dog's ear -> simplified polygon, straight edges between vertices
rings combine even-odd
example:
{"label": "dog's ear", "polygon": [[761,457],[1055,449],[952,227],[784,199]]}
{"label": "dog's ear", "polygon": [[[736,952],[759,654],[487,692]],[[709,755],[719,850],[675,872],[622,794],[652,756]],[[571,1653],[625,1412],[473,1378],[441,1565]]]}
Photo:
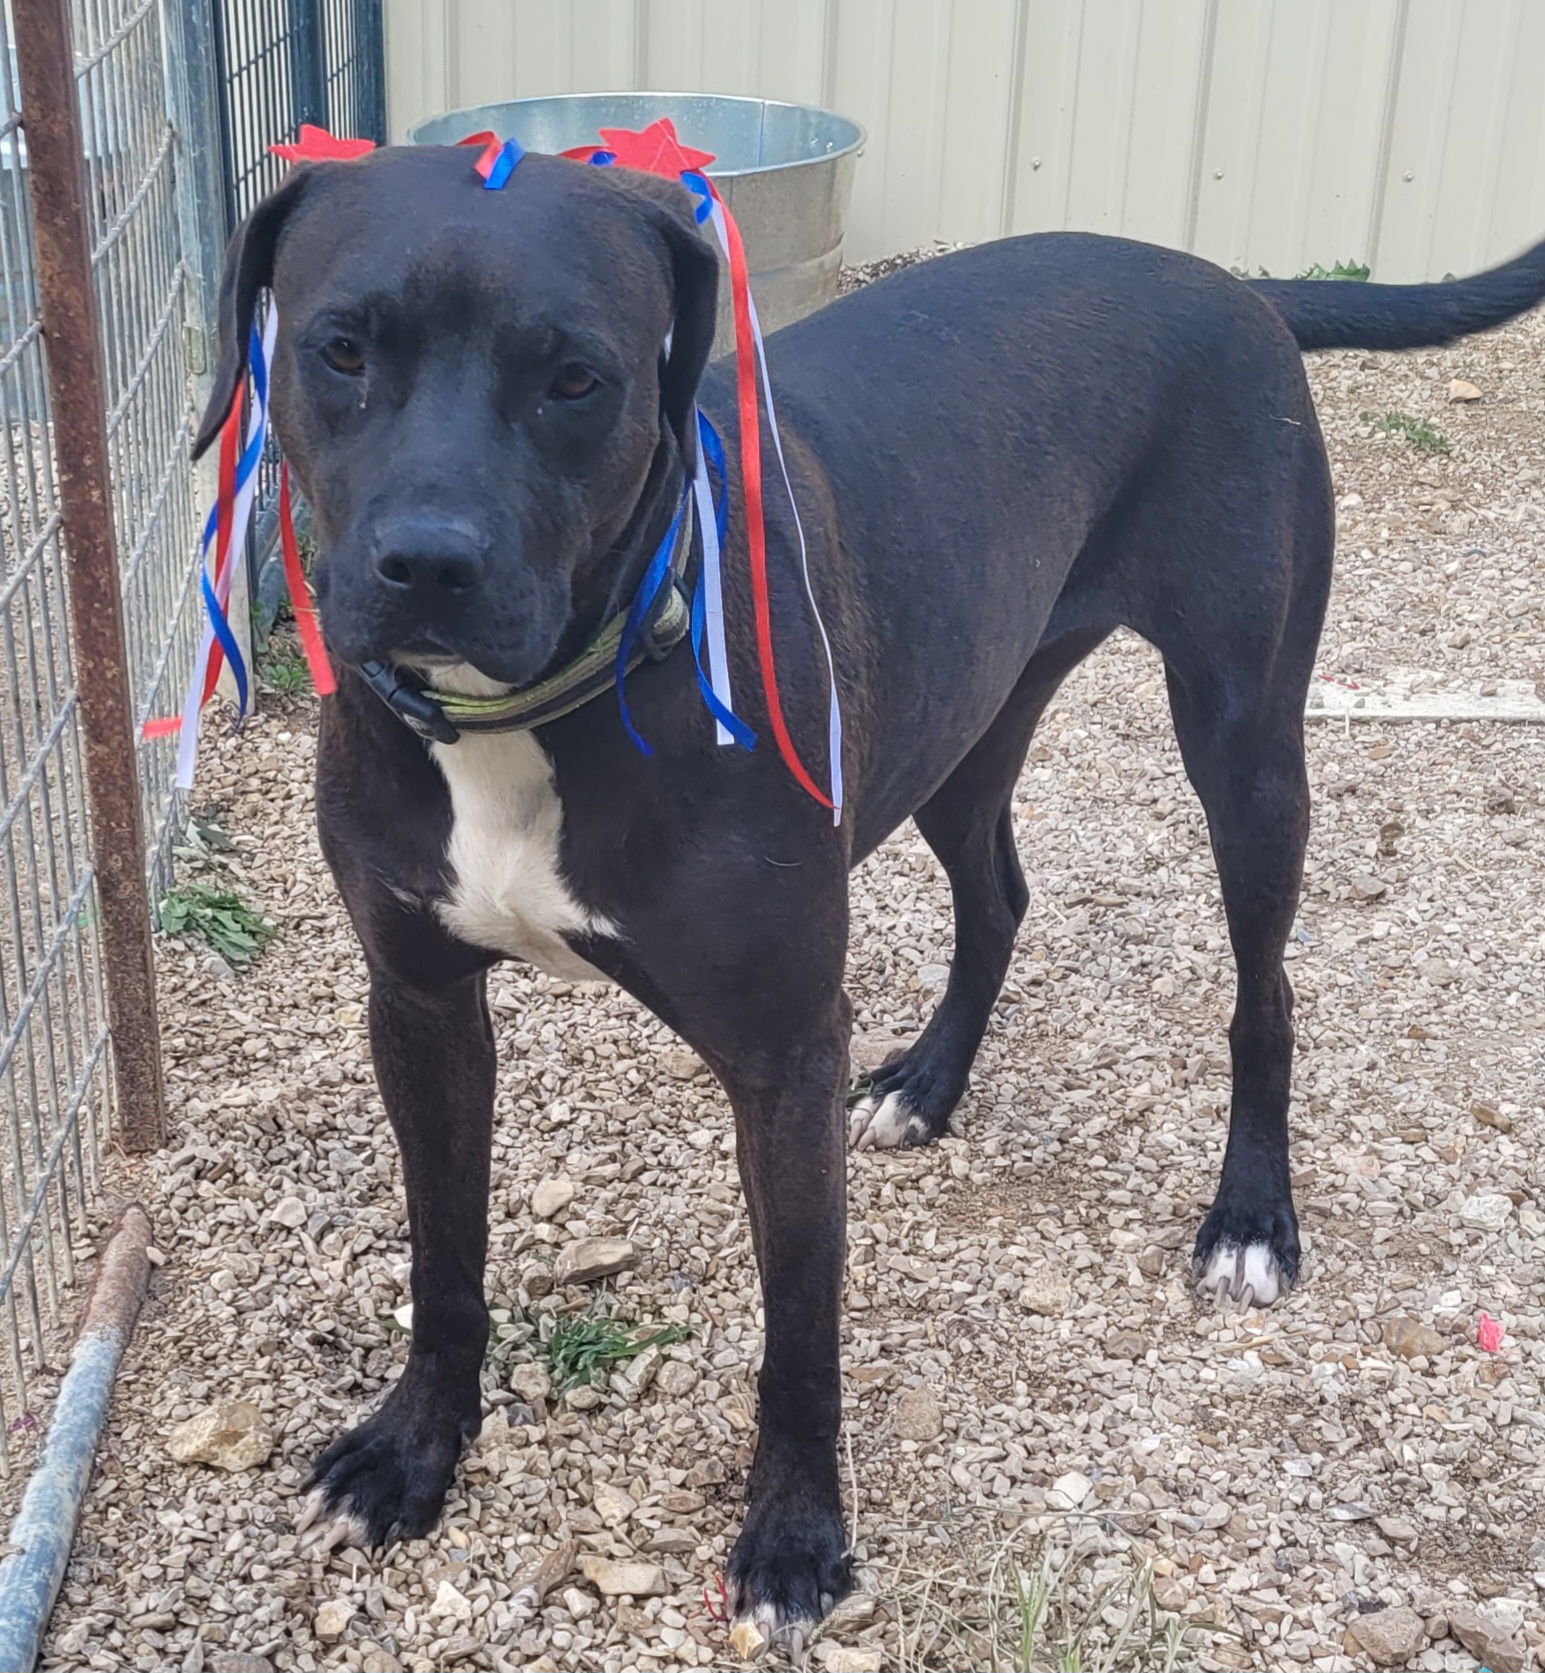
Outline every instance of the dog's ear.
{"label": "dog's ear", "polygon": [[719,274],[719,260],[716,250],[702,234],[694,217],[694,200],[684,187],[665,179],[631,171],[616,171],[626,180],[627,188],[641,198],[651,224],[664,239],[670,256],[673,291],[673,310],[670,346],[661,376],[661,402],[665,419],[678,441],[683,458],[690,467],[696,460],[696,434],[692,419],[698,386],[711,352],[716,329]]}
{"label": "dog's ear", "polygon": [[297,168],[245,218],[232,237],[226,251],[219,298],[219,356],[212,393],[192,445],[192,458],[198,459],[218,435],[247,370],[251,326],[259,292],[271,282],[278,235],[304,193],[312,168]]}

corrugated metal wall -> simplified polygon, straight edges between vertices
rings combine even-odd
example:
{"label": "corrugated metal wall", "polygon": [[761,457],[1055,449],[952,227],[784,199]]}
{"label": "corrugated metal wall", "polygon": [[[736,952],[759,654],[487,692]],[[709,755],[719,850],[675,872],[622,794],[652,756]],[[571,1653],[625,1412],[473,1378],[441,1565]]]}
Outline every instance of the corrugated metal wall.
{"label": "corrugated metal wall", "polygon": [[1060,226],[1115,232],[1197,250],[1221,262],[1289,274],[1311,263],[1366,259],[1385,280],[1428,278],[1494,261],[1545,233],[1545,0],[387,0],[390,128],[396,138],[421,117],[456,106],[544,93],[631,88],[742,93],[826,104],[865,123],[871,138],[857,175],[847,252],[856,261],[925,243]]}

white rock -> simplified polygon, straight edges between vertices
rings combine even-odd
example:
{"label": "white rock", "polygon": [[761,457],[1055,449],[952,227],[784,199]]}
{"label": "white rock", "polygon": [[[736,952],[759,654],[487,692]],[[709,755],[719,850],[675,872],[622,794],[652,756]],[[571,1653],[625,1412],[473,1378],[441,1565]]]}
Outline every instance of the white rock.
{"label": "white rock", "polygon": [[281,1199],[270,1212],[270,1220],[288,1229],[295,1229],[304,1224],[308,1216],[308,1211],[303,1201],[295,1196],[288,1196]]}
{"label": "white rock", "polygon": [[1402,1667],[1423,1648],[1426,1638],[1422,1617],[1409,1607],[1404,1605],[1354,1617],[1348,1628],[1349,1635],[1377,1666]]}
{"label": "white rock", "polygon": [[899,1439],[925,1443],[937,1438],[944,1429],[944,1414],[939,1402],[932,1392],[925,1388],[911,1388],[898,1393],[892,1408],[892,1420],[894,1431]]}
{"label": "white rock", "polygon": [[1489,1232],[1500,1231],[1513,1212],[1513,1204],[1507,1196],[1492,1192],[1481,1192],[1470,1197],[1460,1206],[1459,1215],[1461,1222],[1467,1226]]}
{"label": "white rock", "polygon": [[660,1392],[671,1397],[679,1397],[688,1393],[694,1388],[699,1380],[699,1372],[692,1366],[680,1360],[666,1360],[659,1368],[655,1376],[655,1385]]}
{"label": "white rock", "polygon": [[1086,1475],[1072,1470],[1059,1478],[1046,1493],[1048,1506],[1060,1509],[1076,1509],[1083,1505],[1093,1491],[1093,1482]]}
{"label": "white rock", "polygon": [[536,1362],[522,1362],[516,1364],[509,1373],[509,1387],[529,1403],[549,1398],[552,1390],[551,1377],[546,1367]]}
{"label": "white rock", "polygon": [[1063,1317],[1069,1309],[1072,1299],[1072,1287],[1068,1273],[1056,1268],[1044,1267],[1030,1273],[1019,1293],[1019,1304],[1029,1311],[1045,1317]]}
{"label": "white rock", "polygon": [[448,1580],[442,1578],[430,1608],[431,1616],[454,1619],[459,1622],[468,1623],[472,1620],[472,1603]]}
{"label": "white rock", "polygon": [[561,1251],[554,1268],[554,1279],[557,1284],[585,1284],[628,1270],[637,1264],[639,1257],[638,1249],[630,1240],[602,1237],[576,1239]]}
{"label": "white rock", "polygon": [[580,1558],[579,1565],[581,1571],[603,1596],[621,1596],[644,1597],[665,1595],[667,1586],[663,1569],[655,1564],[633,1561],[620,1561],[598,1556],[588,1555]]}
{"label": "white rock", "polygon": [[613,1394],[627,1401],[637,1400],[654,1379],[662,1363],[662,1354],[657,1346],[646,1347],[631,1360],[611,1373],[609,1386]]}
{"label": "white rock", "polygon": [[317,1636],[326,1641],[335,1641],[342,1638],[356,1611],[353,1605],[344,1599],[334,1599],[323,1603],[317,1610],[313,1625]]}
{"label": "white rock", "polygon": [[228,1401],[209,1406],[176,1426],[168,1437],[167,1446],[171,1457],[179,1462],[201,1462],[229,1471],[245,1471],[264,1464],[274,1449],[274,1436],[257,1407],[246,1401]]}
{"label": "white rock", "polygon": [[625,1490],[613,1484],[603,1482],[596,1485],[593,1497],[593,1507],[604,1523],[612,1526],[625,1521],[637,1510],[637,1501]]}
{"label": "white rock", "polygon": [[535,1187],[531,1199],[531,1208],[536,1217],[549,1220],[559,1214],[571,1204],[575,1195],[575,1186],[572,1180],[565,1175],[544,1180]]}
{"label": "white rock", "polygon": [[825,1639],[815,1646],[814,1654],[828,1673],[880,1673],[884,1666],[883,1650],[878,1646],[847,1646]]}

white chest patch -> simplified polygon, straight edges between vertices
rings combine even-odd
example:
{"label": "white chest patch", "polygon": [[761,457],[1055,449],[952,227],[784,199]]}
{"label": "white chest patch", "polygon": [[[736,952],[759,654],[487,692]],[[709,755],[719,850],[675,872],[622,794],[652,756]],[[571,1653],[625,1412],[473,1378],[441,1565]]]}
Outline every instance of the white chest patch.
{"label": "white chest patch", "polygon": [[[551,974],[573,980],[604,980],[603,974],[571,950],[564,935],[616,935],[616,927],[576,899],[562,874],[559,858],[563,811],[550,762],[538,741],[527,731],[463,735],[455,744],[430,746],[450,792],[453,820],[446,858],[452,877],[451,894],[437,905],[440,918],[455,935],[472,944],[532,963]],[[437,670],[437,684],[450,684]]]}

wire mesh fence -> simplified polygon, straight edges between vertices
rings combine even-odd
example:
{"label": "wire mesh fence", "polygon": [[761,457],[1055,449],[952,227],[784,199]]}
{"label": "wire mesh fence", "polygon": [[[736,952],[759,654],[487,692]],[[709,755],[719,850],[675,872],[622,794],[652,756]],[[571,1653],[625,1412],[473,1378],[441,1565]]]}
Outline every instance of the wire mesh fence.
{"label": "wire mesh fence", "polygon": [[[213,12],[228,231],[234,227],[280,179],[285,165],[268,150],[276,138],[292,136],[303,122],[325,127],[342,136],[386,140],[382,0],[215,0]],[[272,602],[257,577],[276,544],[277,453],[271,443],[259,481],[248,554],[259,618],[271,620]]]}
{"label": "wire mesh fence", "polygon": [[74,1277],[75,1244],[87,1210],[108,1120],[107,1029],[94,917],[94,874],[89,855],[82,750],[52,449],[52,424],[45,370],[11,12],[7,3],[0,17],[7,69],[0,133],[0,306],[0,400],[5,498],[0,538],[0,1000],[0,1307],[0,1461],[8,1470],[13,1426],[27,1421],[28,1371],[43,1359],[49,1332],[59,1324],[61,1291]]}
{"label": "wire mesh fence", "polygon": [[[196,647],[198,507],[187,456],[192,416],[190,371],[203,371],[212,332],[211,250],[276,177],[266,147],[306,120],[379,137],[383,126],[380,0],[72,0],[73,82],[78,99],[91,265],[101,344],[103,406],[134,724],[178,711]],[[45,333],[42,321],[13,0],[0,0],[0,534],[0,1471],[9,1472],[15,1432],[35,1428],[39,1370],[61,1339],[64,1297],[75,1275],[114,1112],[99,901],[74,652]],[[182,810],[173,785],[175,739],[159,739],[137,749],[144,832],[142,864],[153,899],[164,890]],[[206,93],[192,61],[199,40],[211,44]]]}

